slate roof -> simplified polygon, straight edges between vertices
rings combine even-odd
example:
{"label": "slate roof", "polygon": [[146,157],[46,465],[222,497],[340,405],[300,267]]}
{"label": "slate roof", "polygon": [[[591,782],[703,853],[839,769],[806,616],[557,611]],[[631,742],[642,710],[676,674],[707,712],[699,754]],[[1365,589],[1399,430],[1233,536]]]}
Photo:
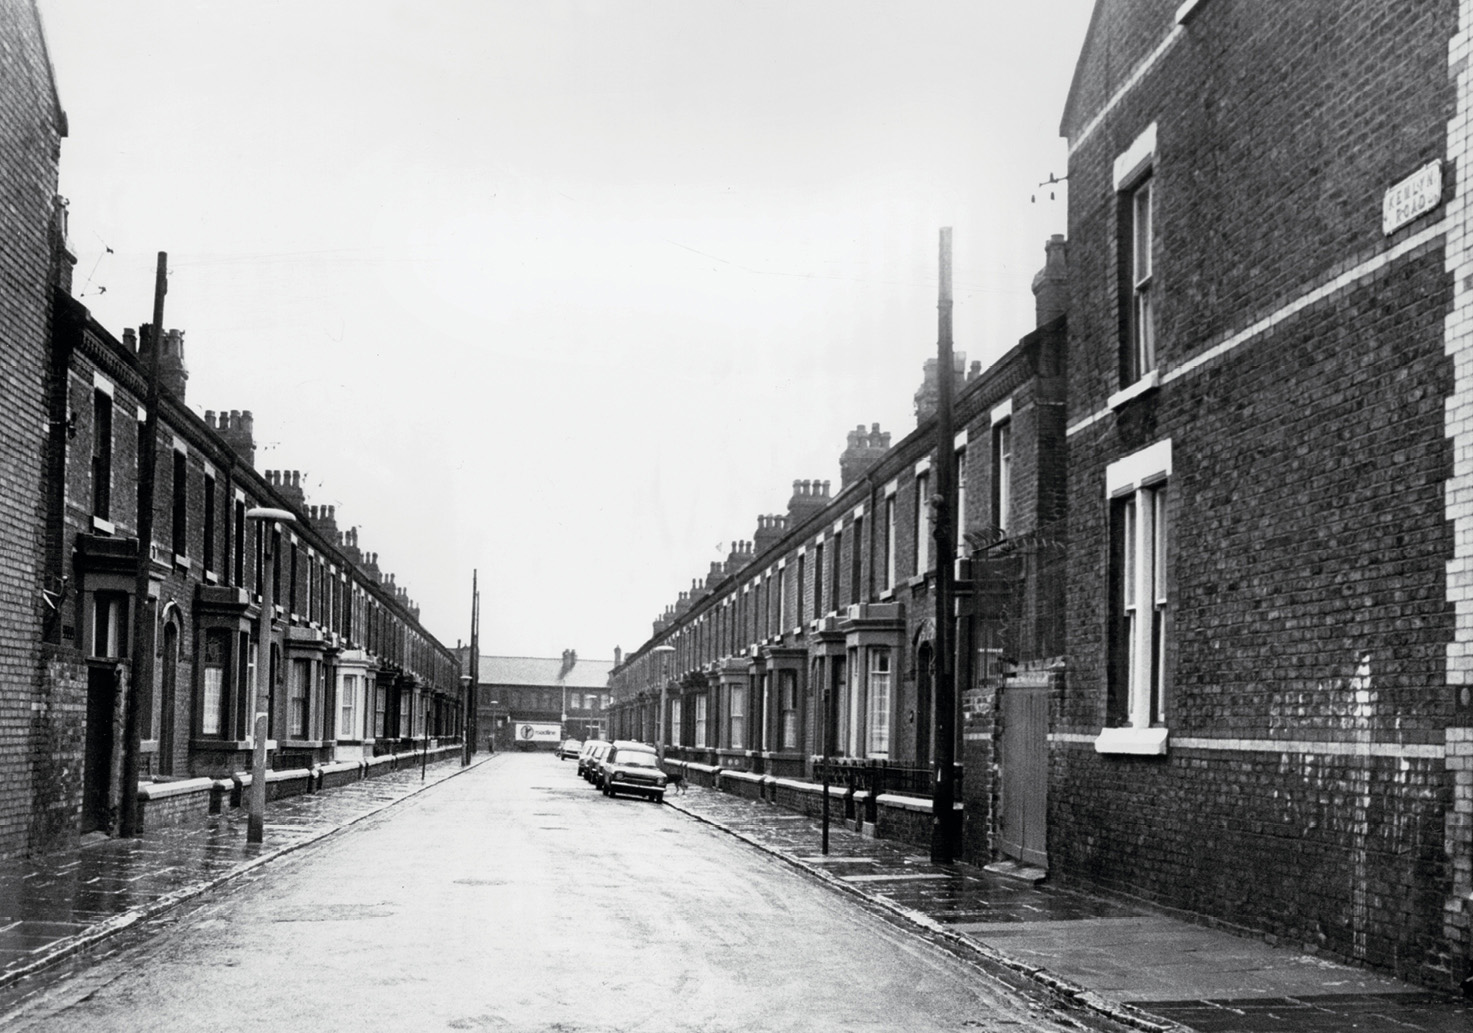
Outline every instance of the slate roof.
{"label": "slate roof", "polygon": [[480,659],[479,684],[500,686],[561,687],[595,689],[606,688],[614,664],[613,660],[594,660],[578,658],[564,679],[559,677],[563,664],[562,658],[507,657],[482,655]]}

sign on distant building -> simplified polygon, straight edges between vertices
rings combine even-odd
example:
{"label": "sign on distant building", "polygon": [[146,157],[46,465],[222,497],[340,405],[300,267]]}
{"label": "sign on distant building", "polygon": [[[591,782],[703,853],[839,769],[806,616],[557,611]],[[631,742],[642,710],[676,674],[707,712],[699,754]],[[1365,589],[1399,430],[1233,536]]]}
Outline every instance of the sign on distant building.
{"label": "sign on distant building", "polygon": [[1437,159],[1418,170],[1410,176],[1391,187],[1383,197],[1383,233],[1389,234],[1441,204],[1443,189],[1442,160]]}
{"label": "sign on distant building", "polygon": [[518,741],[525,742],[547,742],[556,743],[561,740],[561,726],[556,723],[544,723],[522,722],[515,725],[515,736]]}

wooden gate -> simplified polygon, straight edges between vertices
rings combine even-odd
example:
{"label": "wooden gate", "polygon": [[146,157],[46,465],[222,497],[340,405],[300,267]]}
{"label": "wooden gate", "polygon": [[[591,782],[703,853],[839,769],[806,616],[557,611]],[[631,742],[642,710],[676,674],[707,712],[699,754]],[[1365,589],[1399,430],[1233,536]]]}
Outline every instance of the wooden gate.
{"label": "wooden gate", "polygon": [[1009,687],[1002,692],[1003,728],[1000,752],[1000,846],[1003,853],[1025,863],[1047,868],[1046,837],[1049,693],[1045,687]]}
{"label": "wooden gate", "polygon": [[112,769],[118,672],[113,666],[89,664],[83,779],[83,794],[80,832],[109,831],[112,823]]}

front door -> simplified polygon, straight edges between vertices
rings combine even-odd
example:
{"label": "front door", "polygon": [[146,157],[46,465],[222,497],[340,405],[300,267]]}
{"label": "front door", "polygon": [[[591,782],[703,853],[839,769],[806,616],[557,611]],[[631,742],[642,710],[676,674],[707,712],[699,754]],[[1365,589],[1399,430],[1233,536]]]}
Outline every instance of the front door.
{"label": "front door", "polygon": [[933,651],[928,641],[922,644],[917,652],[916,667],[915,750],[915,767],[920,768],[931,768],[932,723],[932,708],[934,688],[933,669]]}
{"label": "front door", "polygon": [[81,832],[110,831],[112,822],[111,803],[111,777],[116,701],[117,670],[111,666],[94,665],[89,668]]}
{"label": "front door", "polygon": [[1001,739],[1000,792],[1000,847],[1004,854],[1028,864],[1046,867],[1046,814],[1048,763],[1047,735],[1049,706],[1048,688],[1010,687],[1002,691],[1003,731]]}

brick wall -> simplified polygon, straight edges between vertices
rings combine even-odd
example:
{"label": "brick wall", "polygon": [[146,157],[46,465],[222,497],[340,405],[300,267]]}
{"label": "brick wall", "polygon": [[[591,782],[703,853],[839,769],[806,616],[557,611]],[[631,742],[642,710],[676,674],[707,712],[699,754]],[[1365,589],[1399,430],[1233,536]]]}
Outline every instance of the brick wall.
{"label": "brick wall", "polygon": [[[42,492],[50,286],[53,276],[53,233],[61,121],[35,7],[29,0],[5,0],[0,5],[0,60],[6,71],[0,83],[0,238],[6,242],[0,257],[0,351],[5,355],[6,389],[0,396],[0,575],[0,855],[18,854],[28,846],[33,753],[52,754],[50,743],[31,739],[50,730],[33,726],[33,710],[44,663],[40,651],[42,608],[41,566],[44,528]],[[43,828],[51,821],[50,809],[40,818]]]}
{"label": "brick wall", "polygon": [[[1435,212],[1385,238],[1381,225],[1382,193],[1432,158],[1448,157],[1446,123],[1455,100],[1446,71],[1458,4],[1314,3],[1283,5],[1207,0],[1183,28],[1155,18],[1172,4],[1106,3],[1087,47],[1065,127],[1071,127],[1068,674],[1051,753],[1049,854],[1054,870],[1446,986],[1462,971],[1444,936],[1442,911],[1450,876],[1443,821],[1453,793],[1441,751],[1454,708],[1444,659],[1455,630],[1445,571],[1454,544],[1442,497],[1454,460],[1442,426],[1454,369],[1444,350],[1443,324],[1454,295]],[[1166,720],[1171,735],[1165,757],[1101,755],[1091,745],[1106,720],[1108,512],[1104,475],[1109,462],[1170,439]],[[1153,122],[1158,130],[1152,175],[1159,387],[1110,411],[1105,400],[1120,388],[1120,202],[1112,179],[1114,160]],[[1122,31],[1142,39],[1120,50]]]}

